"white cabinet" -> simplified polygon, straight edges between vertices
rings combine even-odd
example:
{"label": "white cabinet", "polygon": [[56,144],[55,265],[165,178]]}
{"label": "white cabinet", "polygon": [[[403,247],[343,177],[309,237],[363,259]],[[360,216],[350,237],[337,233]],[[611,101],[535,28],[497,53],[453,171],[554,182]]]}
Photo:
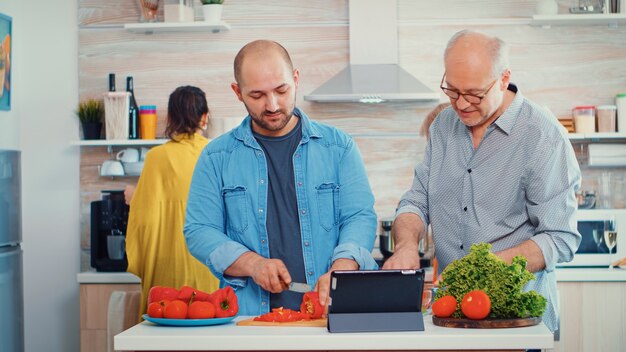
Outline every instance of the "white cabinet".
{"label": "white cabinet", "polygon": [[616,27],[620,25],[626,25],[626,14],[620,14],[568,14],[546,15],[533,15],[530,22],[530,26],[540,26],[544,28],[549,28],[552,26],[573,26],[596,25],[605,25],[611,27]]}

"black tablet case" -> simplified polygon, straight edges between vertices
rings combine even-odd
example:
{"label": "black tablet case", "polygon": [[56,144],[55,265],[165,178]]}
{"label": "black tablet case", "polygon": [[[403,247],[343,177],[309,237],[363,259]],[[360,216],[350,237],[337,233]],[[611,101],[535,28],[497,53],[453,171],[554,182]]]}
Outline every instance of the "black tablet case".
{"label": "black tablet case", "polygon": [[417,270],[387,270],[365,271],[336,271],[331,274],[330,300],[328,318],[328,332],[366,332],[389,331],[424,331],[424,325],[421,310],[422,293],[424,284],[424,272],[421,268]]}

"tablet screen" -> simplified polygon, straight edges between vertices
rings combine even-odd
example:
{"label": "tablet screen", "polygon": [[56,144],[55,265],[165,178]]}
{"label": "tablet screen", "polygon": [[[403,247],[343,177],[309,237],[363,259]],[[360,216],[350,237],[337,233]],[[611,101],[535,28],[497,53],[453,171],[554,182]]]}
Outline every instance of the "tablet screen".
{"label": "tablet screen", "polygon": [[424,284],[424,272],[422,268],[417,270],[386,270],[364,271],[334,271],[331,275],[331,281],[329,313],[367,313],[390,312],[421,312],[422,293]]}

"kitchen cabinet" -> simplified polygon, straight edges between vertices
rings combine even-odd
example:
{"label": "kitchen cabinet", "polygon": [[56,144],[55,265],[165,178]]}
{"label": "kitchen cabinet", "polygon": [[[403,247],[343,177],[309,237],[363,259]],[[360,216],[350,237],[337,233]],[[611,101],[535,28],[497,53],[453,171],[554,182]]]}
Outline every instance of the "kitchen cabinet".
{"label": "kitchen cabinet", "polygon": [[[621,351],[626,345],[626,281],[610,281],[605,282],[557,282],[560,302],[560,340],[555,342],[553,352],[602,351]],[[583,269],[567,269],[570,271]],[[613,269],[618,271],[623,269]]]}
{"label": "kitchen cabinet", "polygon": [[[108,310],[110,297],[114,291],[133,292],[141,293],[141,285],[136,283],[106,284],[98,283],[80,283],[80,352],[107,352],[107,338]],[[133,326],[137,319],[137,311],[126,315],[124,326]]]}

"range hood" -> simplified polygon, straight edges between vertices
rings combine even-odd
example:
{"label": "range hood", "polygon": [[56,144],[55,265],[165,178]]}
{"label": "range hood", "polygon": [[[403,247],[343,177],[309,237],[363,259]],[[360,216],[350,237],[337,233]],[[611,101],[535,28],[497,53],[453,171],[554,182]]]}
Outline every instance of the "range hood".
{"label": "range hood", "polygon": [[404,101],[428,101],[439,100],[439,94],[430,89],[398,65],[397,1],[363,0],[349,0],[350,65],[337,74],[311,93],[304,96],[304,100],[318,102],[351,102],[374,103]]}

